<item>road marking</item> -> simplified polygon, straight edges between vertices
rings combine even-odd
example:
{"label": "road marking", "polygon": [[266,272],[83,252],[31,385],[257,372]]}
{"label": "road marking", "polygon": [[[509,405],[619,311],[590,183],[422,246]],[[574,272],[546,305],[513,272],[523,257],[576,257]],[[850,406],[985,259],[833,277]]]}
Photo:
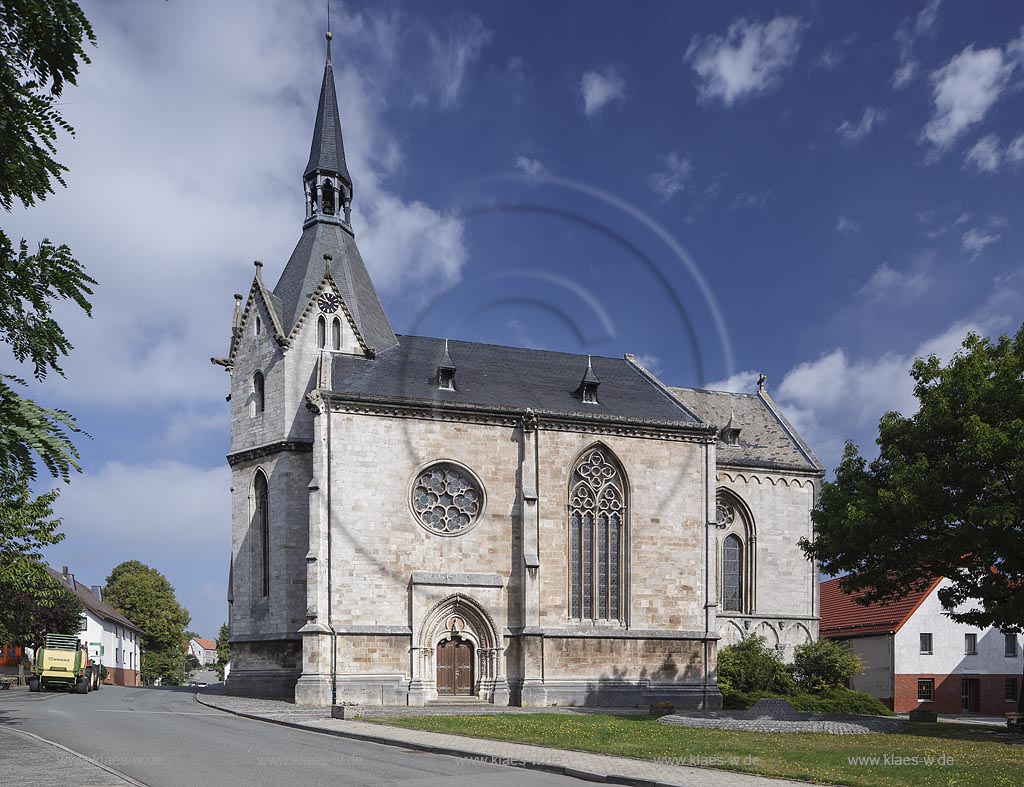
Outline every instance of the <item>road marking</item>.
{"label": "road marking", "polygon": [[95,712],[116,712],[142,714],[156,714],[179,715],[218,715],[218,714],[207,712],[187,712],[165,711],[148,711],[124,709],[94,709]]}

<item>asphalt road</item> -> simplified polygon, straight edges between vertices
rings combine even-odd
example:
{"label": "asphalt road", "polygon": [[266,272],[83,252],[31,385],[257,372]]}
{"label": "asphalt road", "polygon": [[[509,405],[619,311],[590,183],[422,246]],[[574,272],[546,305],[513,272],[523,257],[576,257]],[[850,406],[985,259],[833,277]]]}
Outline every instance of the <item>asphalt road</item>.
{"label": "asphalt road", "polygon": [[80,752],[151,787],[176,787],[206,783],[226,787],[255,787],[261,785],[300,785],[304,787],[362,785],[432,785],[488,787],[579,786],[579,781],[565,777],[334,737],[237,717],[199,705],[190,690],[171,688],[126,688],[109,686],[88,694],[0,692],[0,723],[27,731]]}

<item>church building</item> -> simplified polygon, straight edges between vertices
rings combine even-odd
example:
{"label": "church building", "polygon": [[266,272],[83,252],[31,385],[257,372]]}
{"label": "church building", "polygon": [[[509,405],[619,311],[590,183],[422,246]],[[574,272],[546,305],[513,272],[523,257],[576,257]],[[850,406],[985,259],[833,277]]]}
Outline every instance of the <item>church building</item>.
{"label": "church building", "polygon": [[350,217],[355,191],[346,163],[328,36],[327,57],[304,183],[305,217],[298,243],[272,288],[259,261],[247,297],[236,296],[229,355],[212,360],[230,371],[232,548],[229,596],[232,667],[226,686],[229,694],[291,698],[301,704],[422,705],[447,696],[504,705],[643,705],[665,701],[688,708],[718,708],[717,647],[757,632],[788,658],[793,647],[816,638],[818,627],[817,570],[796,544],[812,534],[810,514],[824,469],[764,389],[737,394],[668,386],[636,361],[395,334],[359,251]]}

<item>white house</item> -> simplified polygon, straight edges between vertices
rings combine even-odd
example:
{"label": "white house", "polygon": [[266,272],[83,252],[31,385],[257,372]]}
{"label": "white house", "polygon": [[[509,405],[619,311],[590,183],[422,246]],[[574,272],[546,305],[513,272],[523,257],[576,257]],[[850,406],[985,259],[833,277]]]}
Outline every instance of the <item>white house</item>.
{"label": "white house", "polygon": [[844,642],[865,661],[866,670],[851,681],[851,688],[874,695],[898,712],[908,712],[922,705],[938,713],[998,715],[1015,710],[1022,684],[1022,635],[1006,634],[992,627],[982,629],[953,622],[939,600],[938,591],[949,584],[949,579],[937,579],[925,590],[913,593],[892,604],[857,605],[855,597],[841,592],[838,578],[822,583],[820,635]]}
{"label": "white house", "polygon": [[82,627],[79,637],[88,650],[90,659],[103,665],[107,671],[106,684],[129,686],[139,686],[142,630],[123,615],[102,600],[102,590],[100,586],[89,587],[77,582],[73,574],[69,573],[67,566],[63,566],[60,573],[48,567],[50,573],[76,594],[84,607]]}
{"label": "white house", "polygon": [[196,637],[191,639],[189,646],[189,654],[195,657],[201,666],[211,666],[216,664],[217,658],[216,642],[205,638]]}

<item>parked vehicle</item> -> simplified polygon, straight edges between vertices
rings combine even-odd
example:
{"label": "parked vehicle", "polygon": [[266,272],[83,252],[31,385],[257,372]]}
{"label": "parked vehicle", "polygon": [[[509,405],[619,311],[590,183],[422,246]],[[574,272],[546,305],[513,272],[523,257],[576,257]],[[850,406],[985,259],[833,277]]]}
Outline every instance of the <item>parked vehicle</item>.
{"label": "parked vehicle", "polygon": [[53,688],[62,688],[80,694],[85,694],[94,689],[98,689],[100,684],[100,666],[92,664],[86,650],[77,636],[73,635],[47,634],[43,646],[38,649],[28,682],[30,691],[36,692]]}

